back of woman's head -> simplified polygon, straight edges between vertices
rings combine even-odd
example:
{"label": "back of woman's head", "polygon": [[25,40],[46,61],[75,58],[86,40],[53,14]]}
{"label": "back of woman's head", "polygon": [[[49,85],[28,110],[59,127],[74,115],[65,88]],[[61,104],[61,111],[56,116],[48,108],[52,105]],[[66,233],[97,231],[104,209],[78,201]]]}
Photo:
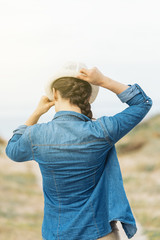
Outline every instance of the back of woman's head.
{"label": "back of woman's head", "polygon": [[67,99],[69,100],[71,104],[76,105],[80,108],[82,113],[91,119],[92,119],[92,115],[91,106],[89,102],[89,99],[91,95],[92,89],[89,83],[85,81],[81,80],[77,78],[71,77],[62,77],[53,82],[52,88],[55,88],[55,90],[58,90],[62,98]]}

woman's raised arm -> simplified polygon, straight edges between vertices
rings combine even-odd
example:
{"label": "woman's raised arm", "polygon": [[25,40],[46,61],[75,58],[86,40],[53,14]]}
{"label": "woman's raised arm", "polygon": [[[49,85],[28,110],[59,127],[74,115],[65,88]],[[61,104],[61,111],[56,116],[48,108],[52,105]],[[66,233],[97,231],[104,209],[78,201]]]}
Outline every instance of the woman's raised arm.
{"label": "woman's raised arm", "polygon": [[127,104],[130,106],[113,116],[103,116],[97,119],[104,131],[105,136],[107,141],[112,145],[114,144],[131,130],[143,119],[150,109],[152,105],[152,101],[150,97],[148,97],[141,87],[137,84],[131,85],[127,85],[120,83],[105,76],[96,68],[90,69],[81,69],[80,73],[77,77],[88,82],[105,88],[117,94],[117,95],[122,102]]}
{"label": "woman's raised arm", "polygon": [[97,85],[107,89],[113,92],[118,95],[119,94],[128,88],[129,86],[116,81],[108,77],[103,75],[98,69],[98,68],[95,67],[91,69],[86,69],[82,68],[80,71],[81,74],[77,75],[77,78],[84,80],[94,85]]}

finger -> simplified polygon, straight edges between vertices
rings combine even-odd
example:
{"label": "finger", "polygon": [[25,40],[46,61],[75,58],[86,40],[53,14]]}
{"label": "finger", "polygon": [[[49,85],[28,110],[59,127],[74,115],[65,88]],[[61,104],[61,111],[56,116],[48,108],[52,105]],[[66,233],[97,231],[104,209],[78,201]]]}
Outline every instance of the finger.
{"label": "finger", "polygon": [[44,94],[41,98],[41,99],[48,100],[48,97],[45,95]]}
{"label": "finger", "polygon": [[48,109],[47,112],[52,106],[56,105],[52,102],[51,102],[46,105],[46,109]]}
{"label": "finger", "polygon": [[83,69],[80,69],[80,73],[87,75],[88,75],[89,71],[89,70],[85,68],[81,68]]}
{"label": "finger", "polygon": [[49,102],[49,106],[54,106],[55,104],[55,102],[53,101],[51,102]]}
{"label": "finger", "polygon": [[87,81],[88,77],[84,75],[80,74],[82,75],[77,75],[76,78],[80,78],[79,79]]}

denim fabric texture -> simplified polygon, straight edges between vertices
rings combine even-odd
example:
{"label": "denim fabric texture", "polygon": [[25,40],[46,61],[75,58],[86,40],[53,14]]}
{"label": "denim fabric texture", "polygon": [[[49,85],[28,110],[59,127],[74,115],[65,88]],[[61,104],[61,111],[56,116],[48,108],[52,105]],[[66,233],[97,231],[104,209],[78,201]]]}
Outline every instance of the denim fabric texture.
{"label": "denim fabric texture", "polygon": [[72,111],[61,111],[57,112],[51,121],[47,123],[36,124],[32,126],[28,126],[22,125],[14,130],[12,138],[10,139],[6,148],[6,153],[11,160],[18,162],[22,162],[32,160],[36,161],[39,165],[41,171],[43,182],[44,204],[44,215],[42,227],[42,237],[46,240],[60,240],[64,239],[71,240],[94,240],[104,236],[112,231],[110,222],[114,220],[120,221],[125,232],[128,238],[132,238],[137,230],[136,223],[124,189],[122,176],[115,147],[115,143],[131,130],[143,119],[150,109],[152,105],[152,100],[146,94],[138,84],[134,84],[117,96],[124,103],[128,104],[128,108],[113,116],[103,116],[94,121],[82,114]]}

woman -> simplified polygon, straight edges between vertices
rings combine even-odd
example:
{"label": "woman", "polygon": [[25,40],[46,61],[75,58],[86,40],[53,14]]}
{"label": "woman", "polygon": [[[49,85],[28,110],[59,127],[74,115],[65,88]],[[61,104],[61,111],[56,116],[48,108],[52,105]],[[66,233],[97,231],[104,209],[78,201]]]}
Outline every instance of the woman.
{"label": "woman", "polygon": [[[15,130],[13,136],[8,143],[6,150],[8,157],[15,161],[20,162],[34,160],[39,164],[43,180],[44,204],[44,217],[42,227],[42,238],[45,240],[63,239],[72,240],[115,240],[120,239],[116,222],[120,221],[125,232],[129,239],[137,232],[135,220],[133,215],[123,187],[123,182],[115,148],[115,143],[125,135],[132,129],[145,117],[152,105],[152,101],[145,93],[138,84],[130,85],[126,85],[113,80],[102,74],[97,68],[87,69],[85,65],[80,63],[79,65],[70,62],[63,67],[48,83],[46,88],[47,96],[42,97],[35,111],[26,122]],[[99,86],[109,90],[116,94],[121,101],[128,104],[128,108],[113,116],[103,116],[93,121],[90,105],[95,99],[98,93]],[[52,121],[47,123],[37,124],[39,117],[49,110],[54,105],[56,113]]]}

